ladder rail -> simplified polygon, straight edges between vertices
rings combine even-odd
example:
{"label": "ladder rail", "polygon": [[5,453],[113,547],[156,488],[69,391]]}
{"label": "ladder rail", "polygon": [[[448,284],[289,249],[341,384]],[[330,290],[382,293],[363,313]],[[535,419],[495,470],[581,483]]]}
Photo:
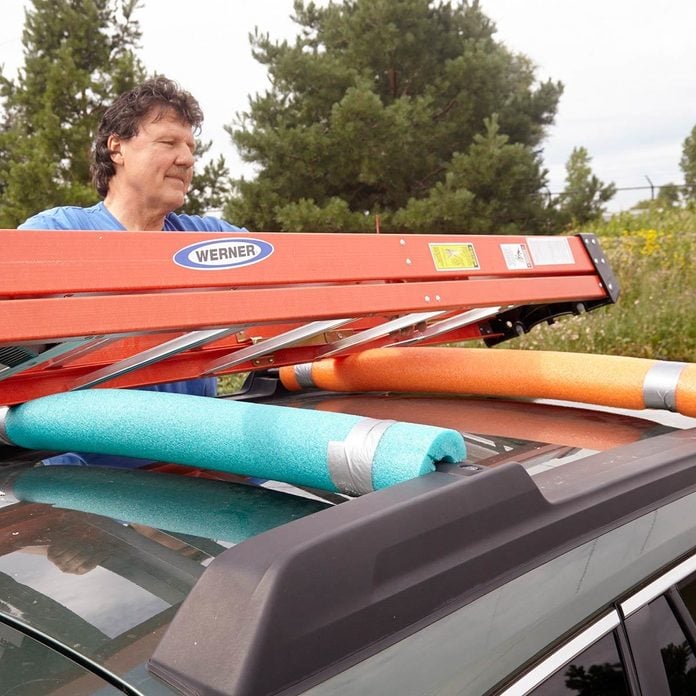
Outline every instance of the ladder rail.
{"label": "ladder rail", "polygon": [[44,341],[51,338],[136,332],[149,332],[222,328],[232,324],[246,325],[287,321],[289,317],[302,322],[365,315],[482,307],[517,304],[522,297],[525,304],[606,299],[608,293],[592,275],[575,276],[524,278],[482,278],[474,282],[449,280],[405,283],[311,286],[303,285],[282,288],[240,289],[230,291],[134,294],[59,297],[16,300],[0,300],[0,345]]}
{"label": "ladder rail", "polygon": [[[52,231],[2,230],[4,248],[13,250],[11,255],[0,257],[0,297],[27,297],[89,293],[149,292],[156,290],[211,289],[329,283],[398,282],[447,278],[501,276],[505,277],[552,276],[592,274],[604,255],[587,253],[593,246],[577,236],[561,237],[453,235],[296,234],[280,233],[231,235],[271,246],[274,252],[259,260],[251,259],[246,265],[227,268],[218,265],[201,268],[185,267],[174,261],[177,251],[188,246],[221,244],[232,236],[218,233]],[[510,259],[510,248],[516,249],[522,260]],[[528,249],[539,248],[534,258]]]}

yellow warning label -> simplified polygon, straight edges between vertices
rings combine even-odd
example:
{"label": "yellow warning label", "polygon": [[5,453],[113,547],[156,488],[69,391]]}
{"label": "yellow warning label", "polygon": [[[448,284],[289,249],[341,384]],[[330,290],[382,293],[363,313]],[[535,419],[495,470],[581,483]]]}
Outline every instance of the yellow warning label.
{"label": "yellow warning label", "polygon": [[469,243],[450,244],[444,243],[429,243],[430,250],[436,269],[441,271],[460,270],[478,270],[480,267],[473,244]]}

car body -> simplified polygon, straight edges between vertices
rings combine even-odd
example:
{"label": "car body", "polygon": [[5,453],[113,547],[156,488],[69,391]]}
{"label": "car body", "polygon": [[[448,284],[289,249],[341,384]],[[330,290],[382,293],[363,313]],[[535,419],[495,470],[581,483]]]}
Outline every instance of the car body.
{"label": "car body", "polygon": [[[7,254],[0,259],[0,416],[1,536],[0,559],[0,689],[5,693],[275,696],[600,694],[655,696],[694,693],[696,528],[696,365],[603,356],[498,349],[498,344],[565,315],[580,315],[616,303],[620,288],[596,236],[258,234],[236,238],[209,233],[30,231],[4,231]],[[251,370],[242,392],[217,399],[129,389]],[[254,245],[259,254],[244,264],[179,264],[194,252],[232,244]],[[473,339],[487,347],[468,350],[459,344]]]}
{"label": "car body", "polygon": [[0,694],[311,694],[317,696],[360,694],[639,694],[689,694],[696,686],[696,419],[652,410],[631,411],[564,402],[480,398],[426,394],[285,392],[275,373],[254,375],[236,400],[434,425],[460,431],[468,444],[466,461],[439,465],[433,473],[358,497],[165,463],[152,463],[141,469],[36,466],[52,453],[5,446],[0,451],[4,492],[1,509]]}

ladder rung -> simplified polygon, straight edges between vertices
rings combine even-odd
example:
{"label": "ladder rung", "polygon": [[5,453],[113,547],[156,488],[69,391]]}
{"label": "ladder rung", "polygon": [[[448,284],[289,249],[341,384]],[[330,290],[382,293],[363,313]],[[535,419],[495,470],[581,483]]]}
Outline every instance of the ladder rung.
{"label": "ladder rung", "polygon": [[277,350],[291,346],[322,333],[333,330],[353,321],[351,317],[335,320],[330,320],[310,323],[261,341],[249,347],[240,349],[227,356],[214,361],[208,365],[204,374],[208,375],[272,353]]}
{"label": "ladder rung", "polygon": [[76,380],[72,388],[74,390],[89,388],[130,372],[166,359],[184,351],[199,347],[216,340],[223,338],[246,327],[244,326],[235,326],[224,329],[191,332],[144,351],[137,353],[131,357],[97,371],[88,374]]}
{"label": "ladder rung", "polygon": [[469,310],[460,314],[448,318],[429,326],[417,336],[410,337],[401,341],[396,342],[390,345],[399,346],[405,346],[415,344],[438,337],[442,337],[447,334],[457,329],[489,319],[497,315],[501,309],[500,307]]}
{"label": "ladder rung", "polygon": [[400,317],[332,343],[324,350],[320,352],[321,357],[328,357],[343,352],[348,349],[364,345],[372,341],[397,331],[416,326],[429,320],[445,314],[447,311],[435,311],[431,312],[425,312],[415,313]]}
{"label": "ladder rung", "polygon": [[39,366],[52,367],[67,363],[70,360],[85,354],[114,340],[113,338],[95,337],[89,339],[81,339],[61,342],[16,365],[0,370],[0,381],[25,371]]}

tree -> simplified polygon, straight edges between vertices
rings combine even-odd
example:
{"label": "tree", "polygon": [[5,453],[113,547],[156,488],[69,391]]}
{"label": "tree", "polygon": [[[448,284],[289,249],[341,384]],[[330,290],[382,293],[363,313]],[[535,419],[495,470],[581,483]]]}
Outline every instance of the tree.
{"label": "tree", "polygon": [[676,184],[671,182],[660,186],[656,200],[656,204],[661,208],[673,208],[678,206],[680,202],[680,187]]}
{"label": "tree", "polygon": [[49,206],[70,203],[84,205],[96,202],[97,195],[90,183],[89,152],[93,132],[105,106],[120,92],[131,87],[145,74],[134,52],[140,33],[139,26],[132,16],[138,0],[123,0],[117,9],[115,0],[33,0],[33,8],[26,9],[23,36],[24,66],[15,82],[0,74],[0,95],[4,109],[0,126],[0,227],[14,227],[31,214]]}
{"label": "tree", "polygon": [[566,185],[560,201],[560,217],[563,224],[577,226],[596,219],[600,217],[604,211],[604,205],[616,194],[616,188],[613,183],[605,184],[593,173],[590,165],[591,159],[586,148],[582,147],[575,147],[572,152],[566,164]]}
{"label": "tree", "polygon": [[[547,126],[553,122],[562,87],[559,82],[536,83],[532,62],[494,40],[495,28],[475,0],[456,4],[423,0],[348,0],[322,7],[296,0],[294,20],[301,30],[294,42],[272,42],[266,33],[250,36],[254,58],[268,67],[271,88],[250,100],[250,108],[227,127],[244,160],[257,165],[257,178],[236,180],[236,193],[226,208],[226,217],[256,230],[298,230],[333,222],[333,229],[352,231],[373,228],[374,215],[380,215],[383,231],[411,231],[443,225],[450,231],[492,228],[482,217],[494,214],[495,224],[510,232],[542,224],[545,212],[539,193],[547,179],[538,157]],[[494,172],[506,174],[499,181]]]}
{"label": "tree", "polygon": [[[97,125],[104,111],[117,95],[132,87],[145,78],[145,69],[135,53],[142,33],[134,16],[140,0],[33,0],[33,6],[26,10],[23,40],[25,61],[17,79],[12,81],[0,73],[0,199],[0,228],[12,228],[36,212],[57,205],[90,205],[99,200],[90,177],[90,148]],[[221,208],[230,189],[225,161],[220,157],[195,173],[185,212],[201,213],[211,208]],[[211,144],[199,145],[199,155],[205,155]]]}
{"label": "tree", "polygon": [[542,230],[545,226],[545,210],[538,186],[542,176],[538,155],[521,144],[511,144],[507,135],[500,134],[497,118],[485,119],[486,133],[475,135],[473,142],[464,154],[455,153],[447,167],[444,179],[433,187],[425,198],[409,200],[408,205],[394,215],[395,226],[418,232],[436,230],[440,233],[453,233],[465,231],[471,234],[512,234],[527,229]]}
{"label": "tree", "polygon": [[682,148],[682,156],[680,160],[680,167],[683,173],[686,186],[684,190],[684,197],[688,200],[696,200],[696,126],[694,126],[689,135],[684,141]]}
{"label": "tree", "polygon": [[[224,204],[231,191],[232,186],[227,165],[223,155],[219,155],[216,160],[208,161],[201,170],[194,173],[183,211],[189,214],[203,215],[213,211],[222,210]],[[210,150],[213,142],[202,143],[197,140],[196,155],[197,162]]]}

